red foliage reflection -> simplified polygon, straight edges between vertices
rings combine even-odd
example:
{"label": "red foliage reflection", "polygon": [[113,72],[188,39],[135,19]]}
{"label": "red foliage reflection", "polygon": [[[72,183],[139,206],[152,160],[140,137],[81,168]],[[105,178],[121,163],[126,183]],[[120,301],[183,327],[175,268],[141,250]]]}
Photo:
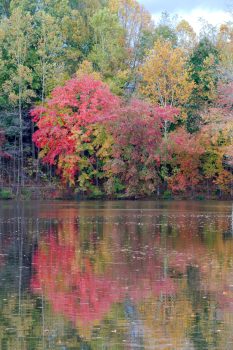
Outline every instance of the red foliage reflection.
{"label": "red foliage reflection", "polygon": [[76,258],[75,248],[72,246],[63,246],[59,244],[54,236],[50,235],[47,241],[40,246],[34,257],[35,275],[31,282],[32,290],[36,293],[44,293],[46,298],[50,301],[55,312],[62,313],[75,323],[78,321],[83,324],[95,321],[101,319],[104,314],[108,311],[112,303],[118,299],[119,295],[118,288],[109,280],[102,276],[95,275],[88,257],[84,260],[82,266],[75,264]]}
{"label": "red foliage reflection", "polygon": [[81,246],[76,237],[76,243],[72,234],[72,239],[67,239],[61,243],[61,236],[56,237],[54,234],[50,234],[47,239],[40,243],[37,251],[34,256],[33,261],[34,269],[35,273],[31,281],[31,287],[34,293],[42,295],[51,303],[54,312],[63,314],[77,326],[83,326],[92,325],[102,319],[109,311],[113,303],[123,301],[126,296],[135,302],[139,302],[150,296],[156,296],[162,294],[174,294],[176,289],[172,279],[163,277],[161,263],[149,255],[143,260],[138,257],[129,262],[126,255],[122,253],[112,256],[112,261],[102,273],[96,271],[94,263],[88,253],[82,255]]}

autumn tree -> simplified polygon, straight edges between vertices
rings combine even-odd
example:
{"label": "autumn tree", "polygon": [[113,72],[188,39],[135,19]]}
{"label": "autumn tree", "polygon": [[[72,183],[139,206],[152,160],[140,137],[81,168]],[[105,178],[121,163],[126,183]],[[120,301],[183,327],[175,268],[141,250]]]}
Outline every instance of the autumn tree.
{"label": "autumn tree", "polygon": [[[165,189],[172,181],[175,189],[179,172],[181,184],[186,181],[185,189],[208,183],[210,187],[229,193],[231,172],[232,122],[232,74],[233,32],[231,23],[224,23],[218,30],[204,21],[198,37],[188,22],[164,12],[158,24],[154,25],[150,13],[136,0],[4,0],[0,1],[0,128],[5,136],[4,150],[13,157],[1,163],[3,173],[8,174],[7,182],[17,184],[17,191],[27,183],[39,185],[49,180],[50,185],[55,167],[66,182],[77,184],[84,192],[101,194],[106,190],[113,195],[133,195],[153,192],[160,181]],[[185,170],[182,166],[192,159],[198,161],[203,143],[206,151],[201,157],[200,177],[196,185],[192,185],[188,176],[181,178]],[[180,108],[175,118],[167,113],[154,126],[145,108],[153,110],[152,105],[163,109],[167,112],[168,108]],[[107,110],[96,120],[81,125],[76,121],[82,119],[89,107],[78,100],[81,91],[91,102],[93,116]],[[77,106],[69,105],[69,91],[77,89],[76,81],[85,81],[78,91]],[[197,157],[183,148],[182,143],[195,144]],[[37,126],[33,124],[28,112],[33,106],[38,106],[35,112]],[[144,144],[134,143],[130,131],[142,137]],[[132,96],[146,100],[137,102],[139,110],[129,101]],[[122,164],[121,172],[115,174],[115,161]],[[145,125],[154,132],[154,142],[145,129]],[[96,100],[92,95],[92,89],[102,92]],[[108,83],[109,88],[100,86],[96,86],[98,80]],[[39,152],[47,164],[43,166],[37,158]],[[34,137],[39,150],[31,140],[35,128],[39,127]],[[117,95],[125,97],[126,101],[119,101],[109,90]],[[111,123],[105,123],[105,113],[110,115]],[[148,141],[155,145],[153,150],[148,151]],[[55,94],[59,92],[60,102],[54,102]],[[152,157],[159,152],[160,164]],[[67,104],[63,108],[59,103],[67,99]],[[174,145],[174,155],[170,154],[170,145]],[[182,140],[180,147],[176,146],[176,140]],[[156,131],[161,142],[158,148]],[[130,178],[132,169],[138,173]],[[103,91],[109,98],[109,102],[105,99]],[[122,127],[127,131],[122,136]],[[98,107],[103,101],[105,107]],[[133,161],[134,155],[139,161]],[[196,172],[192,163],[190,167]],[[64,83],[73,77],[71,82]],[[122,143],[126,149],[124,154]]]}
{"label": "autumn tree", "polygon": [[232,193],[232,186],[233,180],[232,169],[230,165],[225,157],[229,157],[232,147],[232,142],[229,147],[229,139],[226,133],[221,128],[217,130],[210,125],[207,125],[202,131],[202,137],[205,141],[205,153],[203,154],[201,168],[205,177],[207,185],[208,192],[210,193],[211,191],[218,190],[219,194],[228,193]]}
{"label": "autumn tree", "polygon": [[204,147],[200,143],[198,138],[196,135],[192,135],[186,132],[184,128],[180,128],[169,134],[168,152],[169,156],[164,159],[166,164],[170,164],[171,173],[168,175],[167,179],[169,188],[175,193],[180,192],[194,191],[201,182],[202,178],[199,169],[201,165],[201,157],[204,152]]}
{"label": "autumn tree", "polygon": [[233,55],[233,29],[232,25],[228,23],[229,24],[225,24],[221,25],[218,33],[217,42],[217,47],[219,51],[220,63],[220,72],[221,76],[224,80],[231,81],[233,76],[233,67],[232,63]]}
{"label": "autumn tree", "polygon": [[121,108],[117,117],[108,128],[113,138],[112,153],[111,157],[104,167],[108,178],[106,185],[106,190],[108,194],[125,194],[128,196],[137,196],[150,195],[156,192],[160,184],[159,170],[160,166],[160,160],[159,145],[162,140],[163,129],[165,120],[173,120],[178,111],[174,108],[166,107],[156,107],[138,100],[132,100],[129,104]]}
{"label": "autumn tree", "polygon": [[[36,144],[41,150],[40,155],[45,163],[56,165],[59,173],[62,177],[64,181],[74,185],[77,178],[79,183],[83,183],[83,176],[91,184],[96,171],[97,164],[96,153],[98,150],[93,147],[92,140],[94,133],[93,129],[96,123],[102,123],[114,116],[114,109],[118,109],[119,99],[111,94],[107,86],[100,81],[95,80],[90,76],[84,76],[79,79],[75,78],[69,81],[62,87],[58,87],[53,90],[51,98],[46,105],[35,108],[32,112],[33,120],[35,121],[38,128],[33,137]],[[79,173],[81,166],[82,172]]]}
{"label": "autumn tree", "polygon": [[186,66],[186,59],[184,54],[180,48],[173,48],[170,42],[157,41],[154,46],[154,48],[150,51],[146,60],[141,69],[142,79],[141,90],[142,94],[152,102],[164,107],[169,105],[174,106],[181,106],[186,104],[192,92],[194,85],[189,76]]}
{"label": "autumn tree", "polygon": [[175,29],[176,30],[177,40],[177,46],[179,47],[188,55],[191,53],[195,46],[197,42],[197,36],[192,27],[186,20],[181,20],[177,25]]}
{"label": "autumn tree", "polygon": [[226,84],[218,84],[218,98],[217,102],[218,108],[212,108],[208,110],[208,112],[203,115],[203,124],[200,134],[201,139],[205,146],[205,153],[202,160],[202,166],[203,172],[206,178],[209,189],[218,188],[223,193],[228,193],[232,192],[232,182],[233,180],[232,169],[230,161],[232,155],[233,143],[233,124],[232,105],[233,101],[232,96],[232,83]]}
{"label": "autumn tree", "polygon": [[91,76],[96,80],[101,80],[102,78],[101,74],[100,72],[96,72],[94,69],[92,62],[88,61],[89,60],[84,60],[79,66],[78,71],[77,69],[76,75],[78,79],[83,78],[83,77],[89,75],[87,76]]}

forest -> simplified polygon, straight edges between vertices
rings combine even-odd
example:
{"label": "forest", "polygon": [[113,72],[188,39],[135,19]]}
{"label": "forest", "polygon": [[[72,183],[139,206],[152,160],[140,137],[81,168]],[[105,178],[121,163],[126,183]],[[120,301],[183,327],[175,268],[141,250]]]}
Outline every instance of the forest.
{"label": "forest", "polygon": [[135,0],[0,0],[0,199],[41,197],[46,198],[59,198],[65,196],[74,196],[78,198],[144,198],[151,197],[167,199],[178,198],[210,199],[215,198],[233,199],[233,12],[232,23],[223,23],[218,29],[203,20],[200,33],[196,33],[186,20],[163,13],[159,22],[155,25],[149,12]]}

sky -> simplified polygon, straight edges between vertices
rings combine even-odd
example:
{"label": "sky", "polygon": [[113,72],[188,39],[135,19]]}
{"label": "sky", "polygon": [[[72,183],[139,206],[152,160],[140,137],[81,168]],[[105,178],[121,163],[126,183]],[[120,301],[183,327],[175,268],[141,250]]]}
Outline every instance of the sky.
{"label": "sky", "polygon": [[201,27],[201,23],[199,19],[202,17],[211,24],[217,26],[222,23],[233,20],[233,15],[232,18],[228,10],[232,6],[233,9],[233,0],[169,0],[137,0],[142,4],[151,12],[156,23],[159,19],[162,12],[166,11],[172,14],[177,14],[179,18],[183,18],[187,20],[193,27],[198,33]]}

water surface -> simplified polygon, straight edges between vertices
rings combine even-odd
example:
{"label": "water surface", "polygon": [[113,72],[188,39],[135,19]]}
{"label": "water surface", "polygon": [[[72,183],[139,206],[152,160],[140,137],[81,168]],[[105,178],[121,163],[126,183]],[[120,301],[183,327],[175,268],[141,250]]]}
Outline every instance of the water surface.
{"label": "water surface", "polygon": [[94,349],[111,349],[212,350],[233,349],[233,204],[229,202],[154,202],[150,201],[124,202],[38,202],[0,202],[0,346],[1,350]]}

